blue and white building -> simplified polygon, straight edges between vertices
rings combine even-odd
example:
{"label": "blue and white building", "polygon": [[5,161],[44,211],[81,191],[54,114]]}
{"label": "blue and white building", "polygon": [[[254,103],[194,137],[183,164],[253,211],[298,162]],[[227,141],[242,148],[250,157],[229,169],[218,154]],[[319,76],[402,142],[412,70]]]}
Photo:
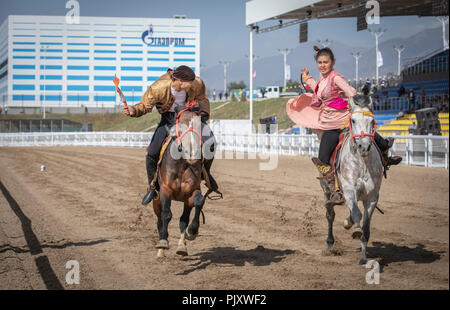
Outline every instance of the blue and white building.
{"label": "blue and white building", "polygon": [[0,25],[0,104],[3,108],[7,106],[10,111],[45,107],[46,109],[69,108],[112,108],[120,104],[120,97],[116,95],[113,80],[115,73],[120,79],[120,86],[130,104],[139,102],[143,94],[150,85],[170,68],[175,68],[180,65],[190,66],[199,76],[200,66],[200,20],[180,18],[142,18],[80,17],[80,24],[67,24],[65,16],[10,16]]}

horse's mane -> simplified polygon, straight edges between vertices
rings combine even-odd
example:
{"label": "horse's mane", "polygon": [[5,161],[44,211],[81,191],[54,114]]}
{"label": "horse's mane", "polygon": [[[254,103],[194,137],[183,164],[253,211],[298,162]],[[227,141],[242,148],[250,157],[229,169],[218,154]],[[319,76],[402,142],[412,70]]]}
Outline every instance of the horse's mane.
{"label": "horse's mane", "polygon": [[367,108],[371,110],[371,99],[369,95],[357,94],[356,95],[352,97],[353,103],[355,105],[361,108]]}

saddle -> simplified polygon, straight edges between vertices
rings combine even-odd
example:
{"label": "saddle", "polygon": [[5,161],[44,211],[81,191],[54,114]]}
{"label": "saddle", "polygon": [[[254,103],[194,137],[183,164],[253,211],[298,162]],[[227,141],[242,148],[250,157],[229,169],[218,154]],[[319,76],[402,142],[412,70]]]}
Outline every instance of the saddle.
{"label": "saddle", "polygon": [[[338,171],[339,167],[339,163],[340,153],[342,145],[346,142],[347,139],[351,137],[348,127],[346,127],[340,135],[338,144],[334,151],[333,150],[332,156],[330,162],[331,167],[335,172]],[[385,178],[386,178],[387,164],[385,157],[384,158],[383,153],[380,149],[376,143],[373,143],[375,146],[381,159],[384,171],[383,172]],[[335,173],[336,183],[337,181],[337,174]]]}

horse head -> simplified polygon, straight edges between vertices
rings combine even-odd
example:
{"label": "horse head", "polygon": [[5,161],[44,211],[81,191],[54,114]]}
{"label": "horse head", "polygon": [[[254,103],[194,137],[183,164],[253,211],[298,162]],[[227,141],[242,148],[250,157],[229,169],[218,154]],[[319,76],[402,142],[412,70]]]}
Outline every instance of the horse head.
{"label": "horse head", "polygon": [[177,118],[177,122],[175,130],[176,142],[177,150],[180,154],[183,159],[185,159],[188,164],[193,165],[201,160],[202,152],[201,144],[202,139],[201,128],[201,121],[200,116],[195,112],[187,109],[181,113],[178,113]]}
{"label": "horse head", "polygon": [[349,102],[351,109],[351,113],[349,121],[349,127],[352,137],[352,141],[356,147],[357,150],[362,157],[366,157],[369,153],[371,146],[373,142],[376,129],[376,124],[374,117],[372,106],[372,99],[370,95],[358,94],[349,98]]}

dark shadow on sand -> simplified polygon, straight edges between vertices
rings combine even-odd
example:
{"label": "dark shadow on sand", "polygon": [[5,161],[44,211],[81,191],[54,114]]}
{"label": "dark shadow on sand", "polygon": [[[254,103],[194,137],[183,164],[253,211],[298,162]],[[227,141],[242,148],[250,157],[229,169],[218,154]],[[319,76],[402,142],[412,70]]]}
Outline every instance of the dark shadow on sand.
{"label": "dark shadow on sand", "polygon": [[211,264],[224,265],[232,265],[240,267],[245,266],[246,262],[255,266],[265,266],[282,261],[288,255],[295,253],[293,250],[284,250],[266,249],[261,246],[259,246],[254,249],[246,250],[238,250],[233,247],[218,247],[209,249],[208,251],[199,253],[189,257],[188,260],[196,260],[197,262],[191,265],[193,267],[177,274],[178,275],[187,275],[195,271],[204,269]]}
{"label": "dark shadow on sand", "polygon": [[370,259],[382,258],[379,262],[380,266],[380,271],[391,263],[401,262],[412,261],[417,264],[428,264],[440,259],[441,255],[445,254],[445,251],[435,251],[427,250],[423,244],[418,244],[414,247],[402,246],[398,246],[392,243],[374,242],[372,247],[367,247],[367,258]]}

